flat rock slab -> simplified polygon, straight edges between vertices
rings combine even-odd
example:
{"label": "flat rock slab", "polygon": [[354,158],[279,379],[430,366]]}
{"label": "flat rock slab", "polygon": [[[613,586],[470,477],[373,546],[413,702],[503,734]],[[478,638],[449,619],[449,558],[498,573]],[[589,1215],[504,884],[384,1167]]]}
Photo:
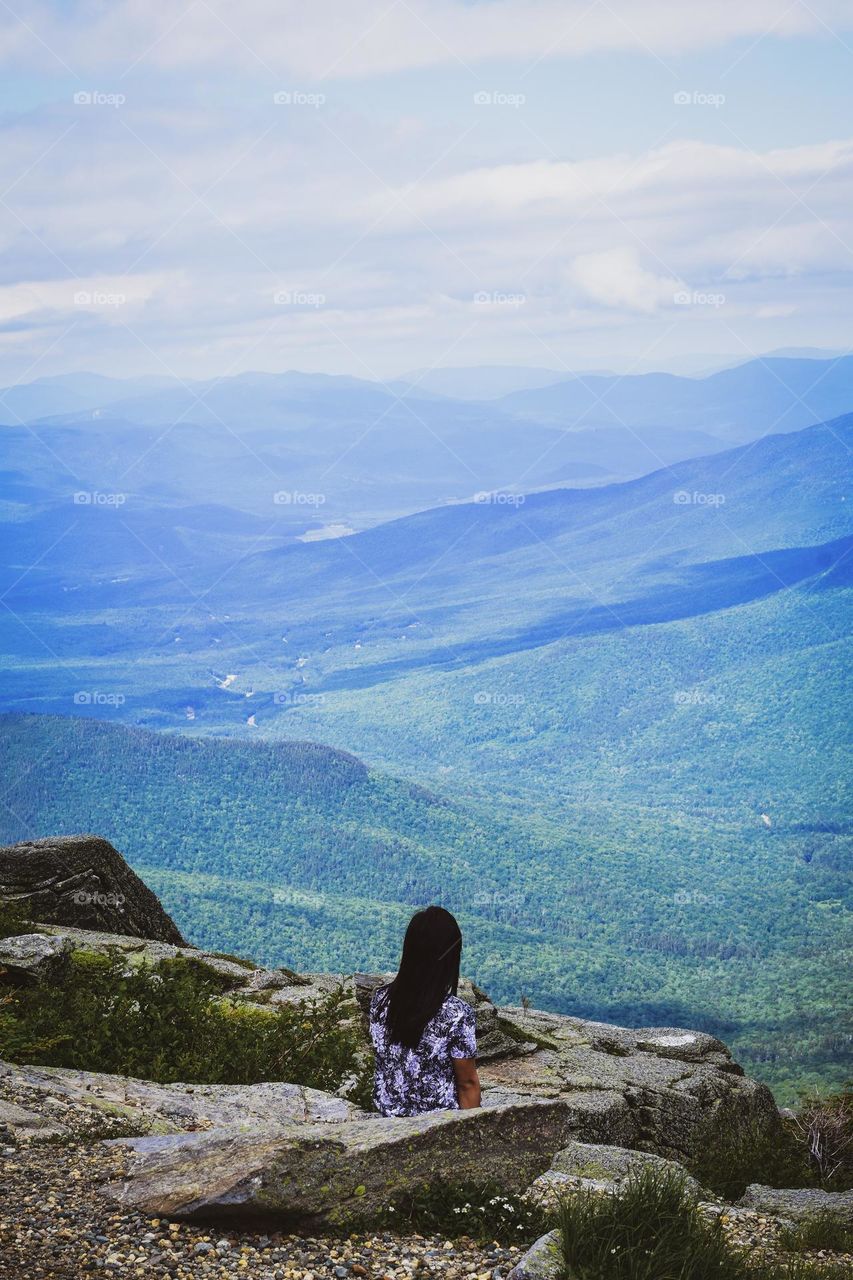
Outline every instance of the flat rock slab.
{"label": "flat rock slab", "polygon": [[0,1142],[11,1141],[15,1142],[32,1137],[44,1138],[62,1135],[65,1131],[64,1126],[51,1123],[50,1118],[38,1110],[27,1109],[15,1103],[0,1099]]}
{"label": "flat rock slab", "polygon": [[15,1135],[23,1138],[38,1131],[43,1136],[48,1125],[53,1132],[95,1130],[104,1116],[122,1119],[141,1133],[173,1134],[227,1127],[234,1129],[256,1129],[270,1125],[344,1122],[367,1114],[340,1097],[293,1084],[274,1082],[244,1085],[161,1084],[122,1076],[60,1068],[21,1066],[0,1062],[0,1096],[17,1101],[0,1102],[0,1118]]}
{"label": "flat rock slab", "polygon": [[[181,957],[202,965],[215,975],[224,989],[250,988],[258,971],[253,964],[239,962],[215,953],[208,953],[189,946],[69,926],[38,922],[33,932],[0,940],[0,966],[42,976],[51,960],[81,952],[103,955],[116,954],[125,961],[128,970],[146,965],[153,967],[165,960]],[[282,986],[301,979],[287,971],[260,971],[267,973]]]}
{"label": "flat rock slab", "polygon": [[853,1190],[834,1193],[812,1188],[794,1189],[778,1189],[751,1183],[738,1203],[742,1207],[770,1216],[782,1217],[794,1222],[800,1222],[819,1216],[829,1217],[842,1224],[853,1227]]}
{"label": "flat rock slab", "polygon": [[366,1117],[333,1125],[285,1125],[252,1133],[224,1131],[131,1141],[136,1157],[123,1186],[107,1189],[122,1202],[145,1213],[179,1218],[261,1220],[300,1230],[370,1221],[395,1195],[423,1187],[441,1176],[457,1181],[499,1179],[507,1192],[522,1191],[549,1163],[555,1151],[565,1145],[568,1116],[565,1104],[541,1102],[499,1108],[432,1112],[409,1118]]}

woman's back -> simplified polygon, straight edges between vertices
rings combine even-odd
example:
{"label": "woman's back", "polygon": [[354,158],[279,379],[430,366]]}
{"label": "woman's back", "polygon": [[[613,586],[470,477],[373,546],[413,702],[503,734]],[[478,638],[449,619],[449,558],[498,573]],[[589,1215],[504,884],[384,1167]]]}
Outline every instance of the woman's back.
{"label": "woman's back", "polygon": [[439,1009],[427,1023],[416,1048],[412,1049],[390,1039],[387,1026],[388,986],[383,986],[374,993],[370,1008],[370,1033],[376,1054],[374,1103],[383,1115],[407,1116],[438,1109],[459,1109],[453,1059],[474,1059],[476,1054],[475,1015],[470,1005],[453,995],[446,996]]}

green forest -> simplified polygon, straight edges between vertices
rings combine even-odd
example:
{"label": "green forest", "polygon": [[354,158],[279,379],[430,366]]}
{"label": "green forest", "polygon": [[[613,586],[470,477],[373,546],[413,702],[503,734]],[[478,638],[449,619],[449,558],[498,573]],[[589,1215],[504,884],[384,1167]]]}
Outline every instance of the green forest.
{"label": "green forest", "polygon": [[784,1101],[805,1087],[838,1086],[848,1077],[850,1036],[837,1015],[845,1000],[837,949],[844,920],[843,832],[813,833],[718,822],[710,834],[686,818],[667,827],[653,811],[637,815],[627,835],[617,813],[606,823],[599,812],[525,818],[518,807],[449,798],[369,768],[352,755],[312,743],[193,739],[74,718],[9,714],[1,718],[0,768],[9,781],[1,835],[8,841],[46,834],[91,831],[110,839],[159,896],[192,943],[306,971],[386,970],[395,968],[403,929],[414,907],[438,900],[457,914],[465,936],[463,969],[499,1003],[532,1002],[535,1006],[633,1025],[679,1025],[711,1030],[725,1039],[748,1070],[769,1082]]}

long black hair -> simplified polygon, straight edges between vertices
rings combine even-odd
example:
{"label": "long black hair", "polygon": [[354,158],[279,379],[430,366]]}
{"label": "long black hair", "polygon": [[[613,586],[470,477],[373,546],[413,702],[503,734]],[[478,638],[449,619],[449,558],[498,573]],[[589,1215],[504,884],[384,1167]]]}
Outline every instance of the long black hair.
{"label": "long black hair", "polygon": [[441,907],[433,905],[414,914],[406,930],[398,973],[391,983],[382,989],[381,998],[386,1010],[386,1027],[390,1041],[416,1049],[426,1025],[437,1012],[448,994],[457,994],[462,944],[462,936],[457,922],[451,913]]}

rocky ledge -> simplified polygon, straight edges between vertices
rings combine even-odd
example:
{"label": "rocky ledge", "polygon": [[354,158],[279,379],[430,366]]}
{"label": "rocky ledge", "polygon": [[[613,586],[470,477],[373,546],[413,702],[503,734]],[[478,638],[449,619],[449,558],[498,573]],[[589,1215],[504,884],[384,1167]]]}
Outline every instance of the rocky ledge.
{"label": "rocky ledge", "polygon": [[[545,1101],[559,1104],[565,1132],[580,1140],[643,1150],[690,1163],[702,1143],[713,1140],[718,1130],[742,1123],[771,1136],[780,1120],[770,1090],[745,1076],[722,1042],[709,1035],[680,1028],[631,1029],[520,1007],[498,1007],[472,982],[463,979],[458,994],[475,1008],[484,1105],[489,1108]],[[226,1000],[273,1008],[282,1003],[307,1002],[342,988],[346,997],[341,1014],[363,1022],[371,993],[389,974],[299,974],[286,968],[264,969],[242,960],[165,943],[56,925],[38,925],[34,932],[0,941],[0,968],[21,984],[52,974],[60,982],[63,962],[73,951],[119,954],[131,968],[183,954],[211,970]],[[232,1111],[240,1109],[242,1095],[235,1095]]]}
{"label": "rocky ledge", "polygon": [[31,919],[79,926],[185,945],[180,932],[155,895],[133,871],[113,845],[98,836],[82,835],[52,837],[0,847],[0,895],[20,904]]}
{"label": "rocky ledge", "polygon": [[[554,1256],[554,1238],[544,1238],[524,1261],[512,1250],[476,1250],[449,1265],[447,1243],[393,1244],[388,1236],[352,1236],[356,1244],[333,1243],[332,1234],[374,1227],[401,1193],[421,1191],[445,1170],[457,1181],[495,1182],[528,1205],[546,1206],[554,1195],[580,1188],[617,1196],[625,1179],[640,1165],[691,1167],[705,1146],[744,1125],[755,1140],[774,1140],[781,1121],[769,1089],[746,1077],[723,1043],[707,1034],[676,1027],[630,1029],[537,1010],[496,1005],[474,983],[463,979],[458,993],[475,1010],[484,1107],[475,1111],[433,1113],[404,1120],[361,1111],[348,1097],[275,1081],[251,1085],[163,1084],[94,1072],[0,1063],[0,1142],[6,1162],[0,1193],[0,1235],[8,1245],[5,1255],[41,1276],[72,1277],[97,1269],[132,1275],[252,1275],[317,1280],[317,1271],[335,1276],[475,1275],[500,1280],[517,1261],[516,1277],[546,1275]],[[0,977],[24,992],[30,983],[72,981],[74,955],[113,955],[127,971],[182,956],[207,969],[223,1005],[269,1011],[338,993],[341,1023],[361,1033],[362,1052],[369,1053],[366,1014],[372,991],[390,975],[300,973],[189,947],[155,898],[108,843],[89,836],[35,842],[0,850],[0,892],[48,918],[0,942]],[[850,1197],[751,1186],[738,1207],[705,1198],[702,1211],[720,1216],[738,1239],[769,1237],[783,1224],[819,1211],[850,1221]],[[55,1208],[50,1229],[32,1228],[32,1212],[43,1194]]]}

